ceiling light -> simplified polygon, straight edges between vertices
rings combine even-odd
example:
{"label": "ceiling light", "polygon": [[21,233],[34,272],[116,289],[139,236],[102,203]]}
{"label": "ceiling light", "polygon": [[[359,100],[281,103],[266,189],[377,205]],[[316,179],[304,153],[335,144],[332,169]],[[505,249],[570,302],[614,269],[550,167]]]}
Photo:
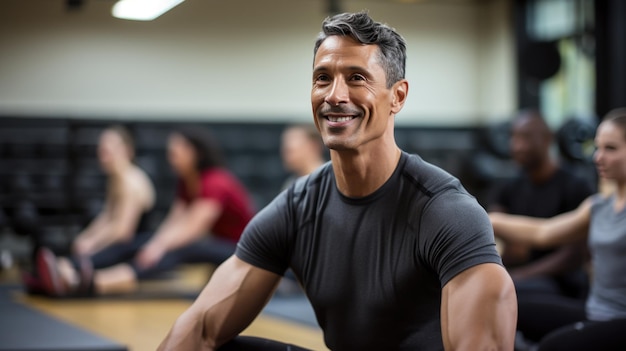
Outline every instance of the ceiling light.
{"label": "ceiling light", "polygon": [[153,20],[185,0],[120,0],[112,7],[112,15],[117,18],[130,20],[147,21]]}

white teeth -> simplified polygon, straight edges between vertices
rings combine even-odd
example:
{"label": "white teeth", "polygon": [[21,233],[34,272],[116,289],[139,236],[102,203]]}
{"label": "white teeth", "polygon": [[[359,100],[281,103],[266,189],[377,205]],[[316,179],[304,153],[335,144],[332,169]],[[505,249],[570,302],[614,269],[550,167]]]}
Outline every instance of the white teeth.
{"label": "white teeth", "polygon": [[353,118],[349,116],[343,117],[334,117],[330,116],[328,117],[329,121],[334,122],[344,122],[348,121],[352,119]]}

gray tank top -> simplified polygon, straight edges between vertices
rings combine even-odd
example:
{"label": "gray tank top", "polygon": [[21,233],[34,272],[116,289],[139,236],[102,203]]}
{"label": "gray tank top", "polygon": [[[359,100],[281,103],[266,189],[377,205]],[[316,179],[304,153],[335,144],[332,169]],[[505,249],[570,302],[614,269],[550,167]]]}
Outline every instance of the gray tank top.
{"label": "gray tank top", "polygon": [[620,318],[626,318],[626,208],[616,213],[614,209],[615,196],[605,197],[594,195],[591,210],[591,221],[589,231],[589,246],[592,255],[593,269],[591,289],[586,308],[588,319],[593,320],[610,320]]}

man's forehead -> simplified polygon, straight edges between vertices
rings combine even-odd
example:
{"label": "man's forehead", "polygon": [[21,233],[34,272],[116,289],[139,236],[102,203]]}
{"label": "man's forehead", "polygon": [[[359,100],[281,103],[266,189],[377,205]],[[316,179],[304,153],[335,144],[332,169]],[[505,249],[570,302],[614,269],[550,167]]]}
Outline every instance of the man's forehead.
{"label": "man's forehead", "polygon": [[322,61],[331,61],[338,57],[350,57],[368,60],[372,57],[376,58],[375,54],[378,52],[378,46],[374,44],[363,44],[349,36],[342,36],[334,35],[328,37],[322,42],[317,51],[315,57],[315,63]]}

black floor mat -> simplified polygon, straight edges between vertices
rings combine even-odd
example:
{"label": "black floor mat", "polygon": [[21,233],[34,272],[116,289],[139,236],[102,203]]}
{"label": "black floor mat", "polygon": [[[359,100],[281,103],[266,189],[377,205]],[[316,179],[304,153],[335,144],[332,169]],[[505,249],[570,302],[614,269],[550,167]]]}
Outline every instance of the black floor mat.
{"label": "black floor mat", "polygon": [[15,287],[0,286],[0,351],[7,351],[127,351],[127,347],[54,318],[13,300],[11,294]]}

